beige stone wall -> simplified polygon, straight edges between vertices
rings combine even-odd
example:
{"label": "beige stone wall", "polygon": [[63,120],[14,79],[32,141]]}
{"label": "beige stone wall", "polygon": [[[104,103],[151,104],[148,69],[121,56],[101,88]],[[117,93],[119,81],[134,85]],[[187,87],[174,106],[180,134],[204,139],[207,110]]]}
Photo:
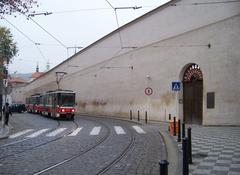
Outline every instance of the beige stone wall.
{"label": "beige stone wall", "polygon": [[[189,5],[195,1],[179,1],[176,6],[165,7],[158,11],[153,12],[109,35],[80,52],[42,77],[30,84],[26,88],[26,95],[30,95],[34,93],[39,93],[57,88],[55,71],[64,71],[68,73],[60,83],[60,88],[75,90],[77,98],[77,106],[78,112],[84,112],[128,117],[130,108],[134,111],[134,116],[140,109],[141,116],[147,110],[150,119],[165,121],[169,113],[182,118],[183,114],[182,104],[178,104],[178,100],[182,98],[182,91],[176,93],[171,91],[171,81],[182,81],[182,76],[185,66],[191,63],[195,63],[199,65],[203,73],[203,124],[209,125],[216,124],[220,124],[240,125],[240,104],[239,91],[240,82],[238,78],[240,75],[240,3],[197,5]],[[215,109],[206,109],[206,92],[215,92]],[[153,90],[152,96],[146,96],[143,89],[150,86]],[[122,45],[119,40],[119,35],[121,36]],[[208,44],[211,44],[211,48],[208,48]],[[148,74],[150,78],[146,77]]]}

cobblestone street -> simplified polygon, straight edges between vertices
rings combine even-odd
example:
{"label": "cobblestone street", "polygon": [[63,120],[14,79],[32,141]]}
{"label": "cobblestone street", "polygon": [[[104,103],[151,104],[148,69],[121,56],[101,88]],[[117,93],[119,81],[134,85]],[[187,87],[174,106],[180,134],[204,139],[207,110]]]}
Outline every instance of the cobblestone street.
{"label": "cobblestone street", "polygon": [[160,159],[166,158],[166,151],[161,137],[157,130],[153,130],[145,125],[140,125],[136,123],[119,120],[81,116],[76,116],[75,121],[63,120],[55,120],[36,115],[24,113],[25,114],[14,114],[10,121],[10,134],[8,138],[0,140],[0,145],[1,157],[0,155],[1,165],[0,174],[78,174],[143,174],[159,174],[159,167],[158,163]]}

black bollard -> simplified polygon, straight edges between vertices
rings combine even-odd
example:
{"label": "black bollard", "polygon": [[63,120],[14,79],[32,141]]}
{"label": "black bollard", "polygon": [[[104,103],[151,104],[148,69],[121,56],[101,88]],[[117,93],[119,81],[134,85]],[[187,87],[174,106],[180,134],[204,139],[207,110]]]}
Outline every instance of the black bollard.
{"label": "black bollard", "polygon": [[176,117],[172,118],[174,119],[174,122],[173,125],[174,123],[174,127],[173,130],[174,128],[173,135],[176,136]]}
{"label": "black bollard", "polygon": [[178,142],[181,142],[181,120],[179,118],[178,123]]}
{"label": "black bollard", "polygon": [[185,138],[185,123],[183,121],[182,126],[182,138]]}
{"label": "black bollard", "polygon": [[160,168],[160,175],[168,175],[168,168],[169,162],[166,160],[162,160],[159,162]]}
{"label": "black bollard", "polygon": [[130,110],[130,120],[132,120],[132,110]]}
{"label": "black bollard", "polygon": [[188,140],[187,138],[183,138],[182,142],[183,156],[183,166],[182,171],[183,171],[182,175],[189,175],[189,163],[188,154],[188,150],[187,146],[188,144]]}
{"label": "black bollard", "polygon": [[168,131],[170,131],[170,124],[171,118],[171,114],[169,114],[169,121],[168,125],[169,123]]}
{"label": "black bollard", "polygon": [[140,121],[140,113],[138,109],[138,121]]}
{"label": "black bollard", "polygon": [[189,126],[188,131],[188,159],[189,157],[188,161],[189,159],[189,164],[192,164],[192,145],[191,141],[192,143],[191,139],[192,141],[191,136],[191,129]]}
{"label": "black bollard", "polygon": [[147,123],[147,111],[145,111],[145,123]]}

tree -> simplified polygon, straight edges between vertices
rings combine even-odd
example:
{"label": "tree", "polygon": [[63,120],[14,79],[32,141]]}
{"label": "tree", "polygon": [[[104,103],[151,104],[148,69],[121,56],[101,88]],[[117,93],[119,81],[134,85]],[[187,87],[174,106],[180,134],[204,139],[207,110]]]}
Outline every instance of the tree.
{"label": "tree", "polygon": [[16,55],[17,51],[16,43],[13,40],[12,34],[11,34],[10,30],[4,27],[0,27],[0,53],[1,65],[5,64],[4,63],[8,64],[11,59]]}
{"label": "tree", "polygon": [[29,13],[29,9],[33,7],[33,6],[37,4],[38,3],[34,0],[0,0],[0,14],[8,14],[10,15],[15,12],[19,12],[23,14],[27,13],[28,11]]}
{"label": "tree", "polygon": [[17,49],[16,43],[13,40],[12,34],[11,34],[10,30],[4,27],[0,27],[0,109],[2,109],[2,101],[3,83],[3,79],[6,78],[7,78],[7,70],[5,66],[6,65],[10,62],[12,58],[16,55],[18,50]]}

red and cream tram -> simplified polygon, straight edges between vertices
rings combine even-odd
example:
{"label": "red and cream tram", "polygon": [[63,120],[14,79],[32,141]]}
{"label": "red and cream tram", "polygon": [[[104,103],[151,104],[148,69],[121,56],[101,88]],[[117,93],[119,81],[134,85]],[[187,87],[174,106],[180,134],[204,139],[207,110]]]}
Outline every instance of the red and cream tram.
{"label": "red and cream tram", "polygon": [[32,97],[26,98],[26,103],[25,107],[26,105],[26,110],[29,112],[34,113],[38,113],[39,104],[39,100],[40,94],[33,94],[35,95],[30,96]]}
{"label": "red and cream tram", "polygon": [[[56,90],[54,91],[49,91],[43,94],[40,94],[39,93],[37,102],[38,101],[37,105],[35,105],[38,113],[51,117],[58,117],[74,119],[75,109],[75,94],[73,91],[69,90]],[[32,97],[26,99],[26,103],[27,108],[29,105],[30,107],[34,104],[31,104],[33,96],[30,96]],[[30,112],[31,112],[31,110],[27,110]],[[28,103],[30,100],[30,104]]]}

